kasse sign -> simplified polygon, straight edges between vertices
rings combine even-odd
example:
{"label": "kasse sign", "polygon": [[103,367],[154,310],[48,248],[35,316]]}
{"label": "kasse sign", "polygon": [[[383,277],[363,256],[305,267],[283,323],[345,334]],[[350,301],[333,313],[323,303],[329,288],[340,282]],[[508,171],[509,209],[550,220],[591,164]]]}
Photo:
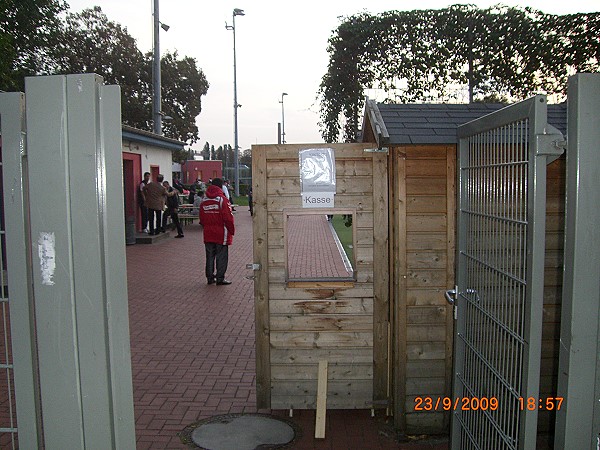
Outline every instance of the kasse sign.
{"label": "kasse sign", "polygon": [[300,181],[302,204],[302,208],[330,208],[334,207],[334,198],[336,191],[335,166],[335,158],[333,149],[329,148],[314,148],[299,150]]}
{"label": "kasse sign", "polygon": [[334,193],[330,192],[325,192],[323,193],[302,193],[302,203],[303,207],[310,208],[330,208],[334,206]]}

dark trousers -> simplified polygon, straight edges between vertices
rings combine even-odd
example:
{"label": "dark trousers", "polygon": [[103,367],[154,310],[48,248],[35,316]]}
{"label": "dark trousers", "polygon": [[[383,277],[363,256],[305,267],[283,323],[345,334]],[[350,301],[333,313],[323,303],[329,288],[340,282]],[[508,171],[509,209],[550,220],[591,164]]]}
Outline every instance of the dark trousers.
{"label": "dark trousers", "polygon": [[149,231],[150,233],[154,233],[155,229],[154,221],[156,215],[156,232],[159,232],[161,230],[162,222],[162,211],[149,208],[148,209]]}
{"label": "dark trousers", "polygon": [[173,219],[172,220],[176,227],[178,234],[179,235],[183,235],[183,231],[178,217],[178,213],[177,209],[174,209],[168,208],[163,215],[162,224],[162,229],[166,229],[167,220],[169,216]]}
{"label": "dark trousers", "polygon": [[141,215],[141,220],[142,230],[146,229],[148,225],[148,208],[142,204],[140,205]]}
{"label": "dark trousers", "polygon": [[[217,281],[223,281],[225,278],[225,274],[228,264],[228,246],[214,243],[205,243],[206,257],[206,274],[207,280],[212,280],[216,278]],[[216,263],[216,277],[214,271],[215,267],[215,261]]]}

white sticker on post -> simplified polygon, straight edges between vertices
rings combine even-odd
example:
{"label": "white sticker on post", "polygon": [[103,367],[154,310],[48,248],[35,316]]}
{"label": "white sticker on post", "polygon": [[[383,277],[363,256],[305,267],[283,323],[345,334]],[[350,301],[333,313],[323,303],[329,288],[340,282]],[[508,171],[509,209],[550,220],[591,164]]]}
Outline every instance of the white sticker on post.
{"label": "white sticker on post", "polygon": [[38,253],[40,260],[40,267],[42,280],[42,284],[47,285],[55,285],[53,278],[56,266],[55,255],[55,234],[52,232],[41,232],[38,241]]}

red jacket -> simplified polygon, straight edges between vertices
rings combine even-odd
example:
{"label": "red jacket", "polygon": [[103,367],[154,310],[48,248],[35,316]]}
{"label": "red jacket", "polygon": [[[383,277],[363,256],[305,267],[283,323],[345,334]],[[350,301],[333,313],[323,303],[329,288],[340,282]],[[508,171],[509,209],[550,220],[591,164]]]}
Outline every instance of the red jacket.
{"label": "red jacket", "polygon": [[199,209],[199,218],[204,230],[204,243],[215,243],[223,245],[231,245],[233,236],[235,232],[234,220],[229,202],[220,188],[211,184],[207,190],[205,196],[201,202]]}

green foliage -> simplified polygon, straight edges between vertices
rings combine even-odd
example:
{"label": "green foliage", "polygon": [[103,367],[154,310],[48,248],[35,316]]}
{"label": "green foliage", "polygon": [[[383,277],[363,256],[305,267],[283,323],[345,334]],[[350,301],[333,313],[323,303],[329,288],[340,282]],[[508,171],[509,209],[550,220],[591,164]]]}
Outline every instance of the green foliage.
{"label": "green foliage", "polygon": [[206,142],[201,153],[202,157],[203,155],[204,160],[209,160],[210,158],[210,144],[207,142]]}
{"label": "green foliage", "polygon": [[354,267],[353,244],[352,216],[353,215],[341,215],[333,215],[332,220],[332,224],[348,258]]}
{"label": "green foliage", "polygon": [[[106,84],[119,84],[122,95],[122,123],[138,128],[152,130],[152,53],[142,54],[137,47],[135,39],[120,24],[110,21],[98,6],[68,15],[60,22],[59,13],[67,8],[62,0],[0,0],[0,90],[23,90],[23,76],[41,74],[96,73],[102,76]],[[162,111],[173,119],[162,121],[165,136],[192,144],[199,139],[199,132],[195,120],[201,111],[201,97],[207,93],[209,85],[204,74],[198,67],[195,58],[181,57],[176,52],[164,54],[161,60],[162,90]],[[173,155],[174,160],[180,160],[186,151]]]}
{"label": "green foliage", "polygon": [[[197,142],[199,138],[199,131],[194,119],[201,113],[201,97],[207,93],[209,84],[203,72],[197,68],[195,59],[187,56],[180,59],[176,51],[172,53],[167,53],[162,57],[161,64],[162,92],[162,111],[173,119],[163,121],[164,134],[189,143]],[[151,64],[152,60],[151,55],[147,55],[146,65]]]}
{"label": "green foliage", "polygon": [[244,164],[248,166],[248,167],[252,167],[252,153],[251,149],[245,149],[241,154],[239,160],[240,164]]}
{"label": "green foliage", "polygon": [[[144,56],[137,47],[136,41],[120,24],[110,21],[98,6],[78,13],[67,15],[60,45],[53,49],[53,65],[48,68],[47,73],[76,73],[93,72],[103,76],[106,84],[119,84],[122,92],[122,114],[124,123],[137,128],[148,130],[152,129],[152,70],[153,56],[151,51]],[[208,83],[202,71],[197,68],[195,59],[188,57],[179,58],[178,53],[165,53],[161,59],[162,102],[161,110],[173,119],[163,120],[163,131],[166,136],[191,144],[198,140],[198,130],[195,120],[201,110],[201,96],[207,93]]]}
{"label": "green foliage", "polygon": [[60,29],[59,14],[68,8],[63,0],[0,0],[0,90],[9,91],[22,91],[24,87],[24,77],[37,74],[47,58],[47,50],[59,42],[58,30]]}
{"label": "green foliage", "polygon": [[122,117],[125,124],[142,129],[151,129],[151,76],[150,67],[142,54],[138,49],[135,39],[119,24],[108,20],[99,6],[76,13],[67,15],[62,30],[60,43],[51,50],[51,60],[43,72],[51,74],[96,73],[102,76],[106,84],[117,84],[121,87],[122,101]]}
{"label": "green foliage", "polygon": [[329,39],[328,51],[330,58],[327,73],[323,76],[319,91],[321,106],[321,134],[327,142],[337,141],[342,133],[344,141],[352,141],[356,137],[365,89],[379,89],[386,93],[389,101],[411,102],[457,99],[457,87],[470,87],[472,101],[486,97],[495,98],[522,99],[538,92],[565,94],[568,75],[580,71],[598,71],[600,67],[600,13],[576,14],[561,16],[551,15],[528,8],[513,8],[499,5],[486,9],[478,9],[471,5],[455,5],[441,10],[390,11],[376,16],[363,13],[346,18]]}
{"label": "green foliage", "polygon": [[193,158],[193,154],[192,150],[188,148],[189,149],[174,150],[172,153],[172,161],[178,163],[182,163],[188,160],[194,159]]}

